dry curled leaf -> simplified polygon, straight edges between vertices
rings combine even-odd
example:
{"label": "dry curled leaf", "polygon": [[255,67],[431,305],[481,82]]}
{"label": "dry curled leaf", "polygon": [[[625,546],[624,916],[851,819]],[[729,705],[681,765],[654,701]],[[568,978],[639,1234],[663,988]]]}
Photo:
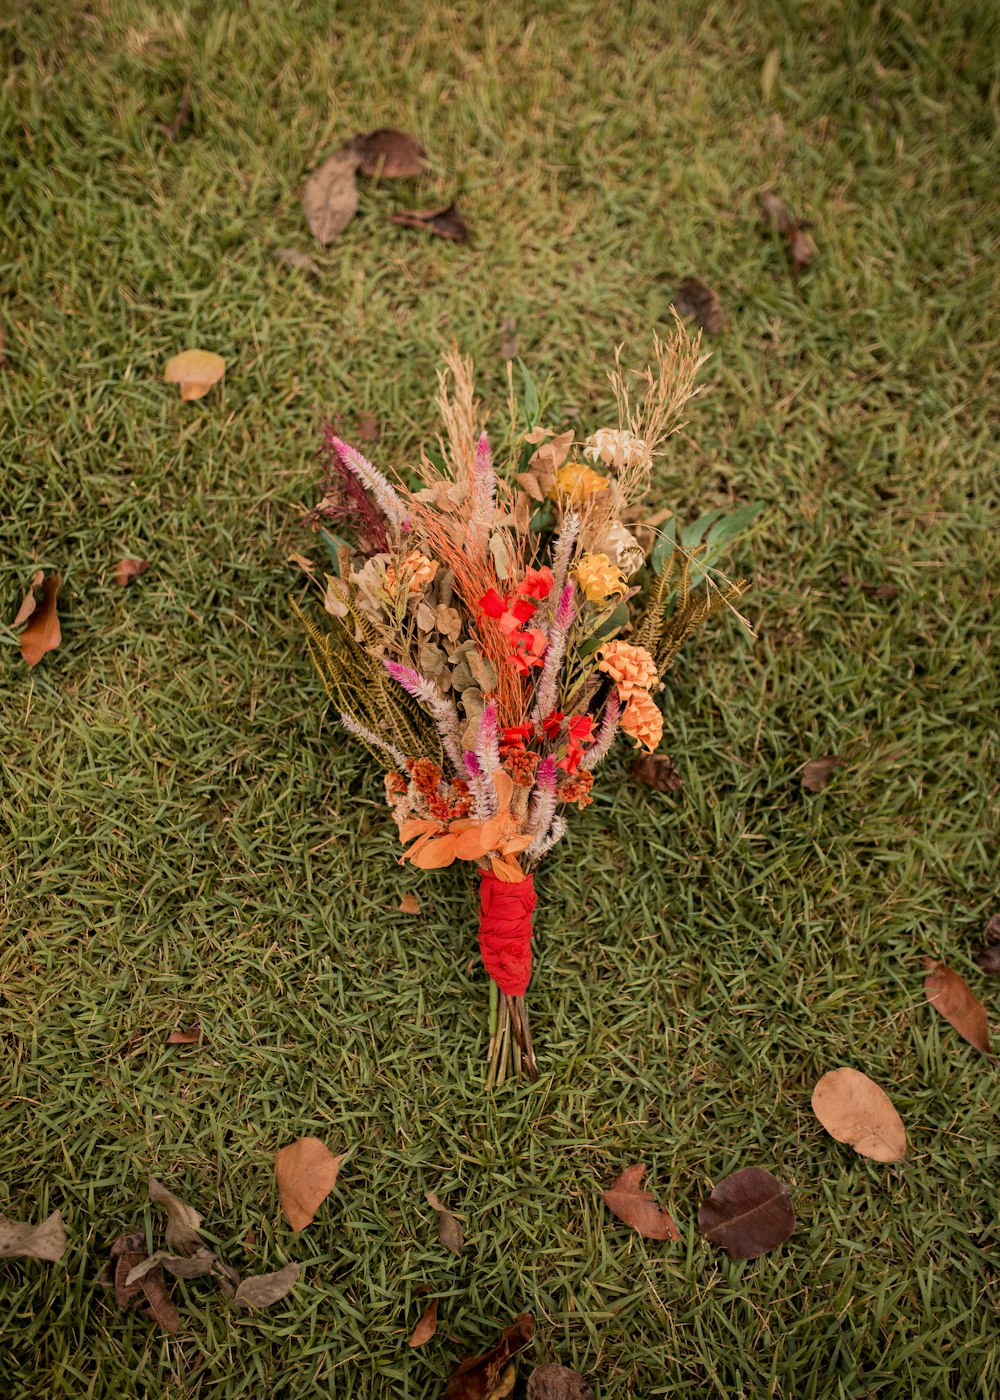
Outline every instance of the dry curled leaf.
{"label": "dry curled leaf", "polygon": [[434,1298],[425,1310],[418,1322],[408,1342],[409,1348],[418,1348],[434,1337],[437,1327],[437,1319],[438,1299]]}
{"label": "dry curled leaf", "polygon": [[839,581],[840,587],[846,591],[851,588],[856,588],[868,596],[883,599],[890,599],[896,596],[898,592],[898,588],[892,584],[886,583],[875,584],[849,575],[842,575]]}
{"label": "dry curled leaf", "polygon": [[294,268],[313,275],[319,275],[321,270],[313,258],[307,254],[291,247],[285,247],[274,250],[274,256],[276,260]]}
{"label": "dry curled leaf", "polygon": [[123,588],[130,582],[145,572],[150,568],[150,561],[143,559],[123,558],[116,567],[114,576],[116,583]]}
{"label": "dry curled leaf", "polygon": [[975,956],[974,960],[982,972],[989,975],[1000,975],[1000,945],[995,944],[986,947]]}
{"label": "dry curled leaf", "polygon": [[125,1280],[126,1286],[130,1287],[155,1268],[165,1268],[175,1276],[187,1279],[205,1276],[213,1272],[218,1262],[216,1256],[212,1251],[201,1246],[191,1255],[176,1255],[168,1251],[158,1251],[144,1259],[132,1268]]}
{"label": "dry curled leaf", "polygon": [[787,1188],[768,1171],[757,1168],[744,1168],[721,1180],[700,1207],[698,1216],[699,1228],[704,1236],[721,1247],[734,1259],[753,1259],[769,1251],[789,1238],[795,1229],[795,1216]]}
{"label": "dry curled leaf", "polygon": [[402,897],[399,907],[399,911],[404,914],[413,915],[419,914],[421,909],[419,898],[411,892],[407,892]]}
{"label": "dry curled leaf", "polygon": [[773,96],[780,66],[780,50],[772,48],[765,57],[761,71],[761,92],[765,102],[770,102]]}
{"label": "dry curled leaf", "polygon": [[158,123],[159,128],[168,141],[176,142],[179,136],[182,127],[192,113],[192,104],[190,84],[186,83],[184,87],[174,119],[169,123]]}
{"label": "dry curled leaf", "polygon": [[717,292],[694,276],[688,276],[683,279],[679,285],[673,304],[678,314],[683,317],[695,317],[707,334],[714,336],[721,334],[724,327],[724,317],[721,302]]}
{"label": "dry curled leaf", "polygon": [[504,1330],[498,1343],[483,1355],[463,1359],[448,1380],[444,1393],[444,1400],[501,1400],[512,1391],[516,1373],[514,1359],[530,1342],[535,1321],[531,1314],[522,1313]]}
{"label": "dry curled leaf", "polygon": [[200,1024],[195,1024],[188,1028],[175,1030],[168,1035],[165,1042],[166,1045],[184,1045],[199,1044],[202,1039],[202,1030]]}
{"label": "dry curled leaf", "polygon": [[429,232],[456,242],[464,243],[469,240],[470,232],[466,222],[457,214],[457,204],[453,203],[435,210],[421,211],[413,210],[396,213],[389,216],[392,222],[409,227],[425,229]]}
{"label": "dry curled leaf", "polygon": [[302,200],[308,226],[319,243],[325,246],[335,240],[346,228],[356,213],[358,202],[356,179],[359,155],[350,145],[333,154],[310,175],[303,189]]}
{"label": "dry curled leaf", "polygon": [[460,1223],[456,1217],[450,1213],[433,1192],[427,1191],[424,1196],[432,1209],[439,1215],[439,1237],[443,1245],[456,1255],[461,1255],[464,1244],[464,1234]]}
{"label": "dry curled leaf", "polygon": [[[28,607],[27,594],[18,613],[18,617],[27,616],[26,624],[20,634],[20,650],[23,658],[32,669],[48,653],[58,648],[61,642],[61,628],[57,611],[57,597],[61,582],[61,575],[57,573],[44,579],[36,573],[31,586],[32,606]],[[34,589],[41,585],[41,597],[34,599]]]}
{"label": "dry curled leaf", "polygon": [[353,436],[355,441],[378,442],[381,437],[381,431],[376,415],[367,412],[359,417]]}
{"label": "dry curled leaf", "polygon": [[631,774],[633,778],[662,792],[680,792],[684,786],[684,779],[668,756],[660,753],[649,753],[636,758],[631,765]]}
{"label": "dry curled leaf", "polygon": [[506,318],[501,325],[501,357],[506,361],[512,361],[516,359],[518,354],[518,345],[516,321],[512,318]]}
{"label": "dry curled leaf", "polygon": [[167,362],[164,371],[164,382],[180,384],[182,401],[190,401],[202,398],[216,382],[222,378],[225,371],[225,361],[222,356],[210,351],[193,349],[179,352]]}
{"label": "dry curled leaf", "polygon": [[0,1258],[27,1257],[53,1262],[59,1260],[65,1251],[67,1243],[60,1211],[56,1210],[38,1225],[17,1222],[0,1215]]}
{"label": "dry curled leaf", "polygon": [[162,1329],[176,1336],[179,1329],[179,1313],[172,1301],[160,1268],[156,1264],[134,1279],[131,1284],[126,1281],[147,1258],[144,1232],[139,1231],[118,1238],[112,1246],[110,1259],[100,1278],[101,1283],[115,1289],[117,1305],[124,1311],[135,1305],[138,1310],[152,1317]]}
{"label": "dry curled leaf", "polygon": [[772,229],[785,239],[788,244],[793,272],[797,274],[801,269],[811,263],[815,254],[815,246],[802,225],[798,224],[790,215],[784,203],[772,193],[768,192],[760,195],[760,205],[765,217]]}
{"label": "dry curled leaf", "polygon": [[335,1186],[341,1165],[347,1154],[336,1156],[317,1138],[308,1136],[280,1150],[276,1155],[275,1171],[279,1189],[280,1207],[294,1230],[301,1230],[312,1221],[318,1208]]}
{"label": "dry curled leaf", "polygon": [[801,772],[801,783],[804,790],[813,793],[818,793],[827,785],[835,769],[843,764],[843,757],[839,755],[824,755],[805,764]]}
{"label": "dry curled leaf", "polygon": [[925,995],[932,1006],[947,1019],[963,1038],[983,1053],[991,1054],[991,1047],[987,1016],[984,1006],[974,995],[963,978],[944,963],[930,958],[924,958],[924,965],[927,970],[924,982]]}
{"label": "dry curled leaf", "polygon": [[148,1185],[149,1198],[152,1203],[162,1206],[167,1214],[165,1237],[169,1252],[173,1255],[189,1255],[203,1249],[203,1242],[198,1232],[203,1217],[190,1206],[168,1191],[154,1178],[150,1177]]}
{"label": "dry curled leaf", "polygon": [[906,1135],[902,1120],[884,1090],[866,1075],[850,1067],[842,1067],[821,1076],[813,1091],[811,1101],[813,1110],[823,1127],[837,1141],[850,1144],[856,1152],[880,1162],[904,1161],[906,1153]]}
{"label": "dry curled leaf", "polygon": [[235,1290],[233,1301],[236,1306],[259,1309],[269,1307],[288,1294],[299,1276],[300,1265],[292,1261],[282,1269],[271,1273],[251,1276],[243,1280]]}
{"label": "dry curled leaf", "polygon": [[11,625],[15,628],[21,627],[36,610],[35,590],[41,585],[44,579],[44,570],[37,570],[34,574],[28,588],[23,597],[17,613]]}
{"label": "dry curled leaf", "polygon": [[679,1241],[682,1237],[670,1213],[658,1204],[652,1194],[641,1189],[641,1181],[646,1169],[645,1164],[638,1164],[625,1169],[603,1195],[604,1202],[613,1213],[645,1238],[663,1240],[668,1239]]}
{"label": "dry curled leaf", "polygon": [[427,163],[427,153],[421,143],[410,134],[394,128],[386,128],[359,135],[354,138],[351,145],[358,155],[360,173],[367,177],[394,178],[405,178],[419,175],[425,170]]}
{"label": "dry curled leaf", "polygon": [[559,1364],[547,1364],[535,1368],[527,1381],[527,1400],[595,1400],[594,1392],[588,1383],[575,1371]]}

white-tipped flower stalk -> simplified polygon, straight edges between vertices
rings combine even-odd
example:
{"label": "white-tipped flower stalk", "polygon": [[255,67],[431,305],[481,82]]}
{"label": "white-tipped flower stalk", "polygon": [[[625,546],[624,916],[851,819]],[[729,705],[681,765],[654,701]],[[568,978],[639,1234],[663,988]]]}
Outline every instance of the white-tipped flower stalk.
{"label": "white-tipped flower stalk", "polygon": [[407,510],[403,501],[385,476],[360,452],[339,438],[333,437],[331,444],[347,467],[370,493],[390,523],[398,529],[402,528],[407,519]]}
{"label": "white-tipped flower stalk", "polygon": [[557,798],[557,777],[554,757],[546,756],[539,763],[536,774],[536,784],[529,811],[526,830],[536,838],[526,852],[529,856],[538,855],[555,817]]}
{"label": "white-tipped flower stalk", "polygon": [[370,748],[387,754],[401,770],[406,770],[407,757],[399,748],[385,740],[373,730],[345,712],[339,712],[340,723],[355,737]]}
{"label": "white-tipped flower stalk", "polygon": [[465,770],[459,718],[454,702],[440,695],[435,685],[411,668],[385,660],[386,670],[410,695],[421,703],[430,713],[438,730],[445,751],[457,774],[461,775]]}
{"label": "white-tipped flower stalk", "polygon": [[593,744],[586,752],[581,762],[581,767],[587,771],[593,771],[607,755],[618,732],[621,714],[621,705],[616,691],[612,690],[606,702],[602,720]]}
{"label": "white-tipped flower stalk", "polygon": [[473,538],[478,538],[490,528],[495,514],[496,490],[496,477],[488,435],[484,431],[477,442],[472,485],[472,503],[469,517],[467,547]]}
{"label": "white-tipped flower stalk", "polygon": [[559,674],[565,657],[568,632],[575,618],[574,586],[571,580],[565,584],[558,603],[554,622],[550,630],[543,668],[538,683],[532,717],[540,724],[554,709],[558,691]]}

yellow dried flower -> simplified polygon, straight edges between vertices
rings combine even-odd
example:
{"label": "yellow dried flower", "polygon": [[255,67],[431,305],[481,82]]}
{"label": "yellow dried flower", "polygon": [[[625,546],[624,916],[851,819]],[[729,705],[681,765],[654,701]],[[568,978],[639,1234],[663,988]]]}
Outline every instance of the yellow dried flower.
{"label": "yellow dried flower", "polygon": [[657,748],[662,738],[663,726],[663,715],[648,691],[640,690],[635,692],[625,707],[620,720],[621,729],[636,741],[636,748],[644,747],[651,752]]}
{"label": "yellow dried flower", "polygon": [[565,501],[574,506],[581,506],[592,496],[607,489],[610,480],[583,463],[570,462],[561,467],[556,474],[551,492],[552,499]]}
{"label": "yellow dried flower", "polygon": [[[413,595],[432,582],[439,567],[438,562],[427,557],[419,551],[414,550],[405,555],[399,567],[399,574],[406,579],[408,592]],[[396,569],[391,565],[387,565],[385,572],[386,587],[391,591],[395,589],[397,577]]]}
{"label": "yellow dried flower", "polygon": [[611,562],[605,553],[587,553],[581,558],[574,571],[576,581],[588,600],[593,603],[600,604],[613,597],[621,597],[627,591],[628,585],[625,573]]}
{"label": "yellow dried flower", "polygon": [[625,702],[629,702],[636,693],[649,691],[658,682],[658,673],[654,659],[646,648],[615,640],[598,649],[596,654],[599,658],[598,669],[612,677],[617,686],[620,699]]}

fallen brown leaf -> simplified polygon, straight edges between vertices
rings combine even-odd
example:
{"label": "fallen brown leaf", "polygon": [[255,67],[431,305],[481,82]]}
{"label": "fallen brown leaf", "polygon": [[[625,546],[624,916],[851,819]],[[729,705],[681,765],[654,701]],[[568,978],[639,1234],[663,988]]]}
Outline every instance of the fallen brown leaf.
{"label": "fallen brown leaf", "polygon": [[993,944],[986,947],[975,956],[974,960],[982,972],[989,975],[1000,975],[1000,945]]}
{"label": "fallen brown leaf", "polygon": [[233,1300],[237,1307],[262,1309],[270,1306],[285,1296],[292,1288],[300,1273],[300,1265],[292,1261],[279,1271],[249,1277],[243,1280],[236,1289]]}
{"label": "fallen brown leaf", "polygon": [[501,357],[506,361],[512,361],[517,358],[518,352],[517,327],[514,318],[506,318],[503,322],[501,328]]}
{"label": "fallen brown leaf", "polygon": [[285,247],[274,250],[275,259],[301,271],[314,275],[320,275],[321,270],[319,266],[311,256],[292,247]]}
{"label": "fallen brown leaf", "polygon": [[142,574],[150,568],[150,561],[143,559],[125,558],[120,561],[115,570],[115,581],[119,586],[124,587],[131,581]]}
{"label": "fallen brown leaf", "polygon": [[303,189],[302,200],[308,226],[320,244],[328,245],[344,231],[356,213],[358,202],[356,174],[360,159],[359,154],[349,145],[334,153],[310,175]]}
{"label": "fallen brown leaf", "polygon": [[464,1245],[464,1235],[461,1224],[455,1216],[448,1211],[438,1198],[435,1193],[429,1191],[424,1193],[427,1202],[438,1215],[439,1219],[439,1237],[443,1245],[456,1255],[461,1255]]}
{"label": "fallen brown leaf", "polygon": [[203,1249],[203,1242],[198,1231],[203,1218],[196,1210],[168,1191],[155,1178],[149,1177],[148,1192],[150,1201],[164,1208],[167,1214],[165,1237],[168,1249],[172,1255],[189,1255]]}
{"label": "fallen brown leaf", "polygon": [[402,897],[399,907],[399,912],[409,915],[415,915],[420,913],[421,907],[420,902],[417,896],[411,892],[407,892]]}
{"label": "fallen brown leaf", "polygon": [[[61,642],[61,629],[57,611],[57,597],[61,582],[61,575],[57,573],[41,581],[41,596],[27,612],[27,622],[20,634],[20,650],[23,658],[32,669],[48,653],[58,648]],[[19,618],[27,605],[26,598],[18,612]],[[32,594],[36,585],[33,581]]]}
{"label": "fallen brown leaf", "polygon": [[695,277],[690,276],[684,278],[679,285],[673,304],[678,314],[683,317],[695,317],[707,334],[714,336],[721,334],[724,327],[724,318],[721,301],[716,291]]}
{"label": "fallen brown leaf", "polygon": [[645,1164],[637,1164],[623,1171],[608,1190],[603,1193],[603,1200],[613,1214],[635,1229],[643,1238],[680,1241],[681,1235],[672,1217],[666,1209],[658,1205],[652,1194],[641,1189],[641,1181],[646,1169]]}
{"label": "fallen brown leaf", "polygon": [[176,1030],[170,1033],[165,1041],[165,1045],[182,1045],[199,1044],[203,1038],[200,1024],[194,1024],[190,1028]]}
{"label": "fallen brown leaf", "polygon": [[180,384],[182,401],[192,401],[204,397],[212,386],[222,378],[225,371],[225,359],[214,352],[193,349],[180,352],[168,361],[164,371],[164,382]]}
{"label": "fallen brown leaf", "polygon": [[746,1168],[735,1172],[718,1183],[699,1209],[698,1220],[701,1233],[712,1242],[722,1247],[733,1260],[757,1258],[788,1239],[795,1229],[795,1217],[787,1188],[768,1171],[757,1168]]}
{"label": "fallen brown leaf", "polygon": [[559,1364],[548,1364],[537,1367],[528,1378],[527,1387],[527,1400],[595,1400],[594,1392],[588,1383],[577,1372]]}
{"label": "fallen brown leaf", "polygon": [[184,87],[177,111],[172,122],[168,123],[158,123],[159,129],[169,141],[176,142],[183,126],[192,112],[192,105],[190,85],[186,83]]}
{"label": "fallen brown leaf", "polygon": [[984,930],[984,938],[987,944],[1000,944],[1000,914],[994,914],[989,920]]}
{"label": "fallen brown leaf", "polygon": [[410,210],[389,215],[392,222],[409,227],[425,229],[429,232],[456,242],[464,243],[469,240],[470,232],[466,222],[457,214],[455,201],[451,204],[434,210],[424,211]]}
{"label": "fallen brown leaf", "polygon": [[841,1067],[822,1076],[814,1088],[811,1100],[813,1111],[827,1132],[838,1141],[850,1144],[856,1152],[880,1162],[904,1161],[906,1153],[906,1136],[903,1123],[887,1094],[868,1076],[850,1067]]}
{"label": "fallen brown leaf", "polygon": [[963,1038],[983,1053],[992,1053],[986,1009],[974,995],[963,978],[942,962],[926,957],[923,964],[927,970],[924,982],[925,993],[933,1008],[947,1019]]}
{"label": "fallen brown leaf", "polygon": [[21,626],[36,610],[35,590],[41,585],[44,579],[44,570],[37,570],[34,574],[28,588],[23,597],[17,613],[11,625],[15,628]]}
{"label": "fallen brown leaf", "polygon": [[801,783],[804,790],[813,793],[818,793],[827,785],[835,769],[843,764],[843,757],[839,755],[824,755],[805,764],[801,772]]}
{"label": "fallen brown leaf", "polygon": [[463,1359],[454,1371],[446,1384],[443,1400],[501,1400],[512,1391],[516,1373],[514,1359],[530,1342],[535,1321],[531,1314],[522,1313],[504,1330],[498,1343],[483,1355]]}
{"label": "fallen brown leaf", "polygon": [[275,1169],[279,1190],[280,1207],[294,1230],[299,1231],[312,1222],[318,1208],[335,1186],[341,1165],[347,1154],[336,1156],[316,1137],[305,1137],[276,1153]]}
{"label": "fallen brown leaf", "polygon": [[356,136],[351,143],[359,158],[359,172],[366,177],[393,178],[405,178],[419,175],[425,170],[427,162],[427,151],[415,137],[398,129],[386,128]]}
{"label": "fallen brown leaf", "polygon": [[65,1251],[67,1244],[60,1211],[56,1210],[38,1225],[16,1222],[0,1214],[0,1258],[27,1257],[53,1262],[59,1260]]}
{"label": "fallen brown leaf", "polygon": [[374,414],[368,413],[360,417],[353,435],[354,439],[359,441],[376,442],[381,439],[381,430]]}
{"label": "fallen brown leaf", "polygon": [[205,1276],[214,1272],[218,1262],[215,1253],[201,1246],[191,1255],[176,1255],[168,1251],[157,1251],[133,1267],[126,1278],[126,1285],[130,1286],[139,1280],[154,1268],[165,1268],[174,1276],[189,1279]]}
{"label": "fallen brown leaf", "polygon": [[135,1305],[139,1311],[152,1317],[162,1329],[176,1336],[179,1329],[179,1313],[172,1301],[160,1268],[156,1265],[129,1284],[126,1280],[147,1258],[144,1232],[140,1231],[119,1237],[112,1245],[110,1259],[100,1278],[100,1283],[114,1288],[118,1307],[125,1311]]}
{"label": "fallen brown leaf", "polygon": [[766,219],[774,231],[784,238],[788,243],[793,272],[797,274],[804,267],[811,263],[815,255],[815,246],[803,227],[792,218],[782,200],[772,193],[768,192],[760,195],[760,205]]}
{"label": "fallen brown leaf", "polygon": [[667,754],[649,753],[636,758],[631,765],[631,774],[633,778],[661,792],[680,792],[684,786],[684,779]]}
{"label": "fallen brown leaf", "polygon": [[839,581],[840,585],[843,589],[856,588],[867,595],[882,599],[889,599],[895,597],[898,593],[898,587],[888,583],[874,584],[845,574]]}
{"label": "fallen brown leaf", "polygon": [[438,1299],[434,1298],[425,1310],[418,1322],[408,1342],[409,1348],[417,1348],[423,1345],[435,1335],[437,1327],[437,1319]]}

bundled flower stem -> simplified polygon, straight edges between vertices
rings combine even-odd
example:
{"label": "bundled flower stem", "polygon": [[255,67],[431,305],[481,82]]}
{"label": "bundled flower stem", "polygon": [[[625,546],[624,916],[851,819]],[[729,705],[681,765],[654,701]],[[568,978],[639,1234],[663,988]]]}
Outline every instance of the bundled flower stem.
{"label": "bundled flower stem", "polygon": [[677,650],[715,610],[738,599],[746,584],[726,581],[690,550],[657,534],[643,508],[655,456],[680,422],[700,365],[699,346],[678,324],[666,342],[656,341],[656,365],[637,376],[641,391],[634,395],[617,359],[610,377],[619,407],[619,424],[594,431],[577,449],[573,430],[557,434],[533,421],[513,435],[507,461],[499,469],[474,396],[471,364],[453,351],[446,359],[439,402],[445,432],[434,462],[426,454],[410,474],[385,473],[328,428],[324,437],[322,499],[306,519],[323,532],[333,566],[321,588],[327,626],[304,614],[310,652],[343,725],[385,768],[385,795],[403,846],[400,861],[428,871],[463,861],[476,871],[479,885],[479,947],[491,984],[488,1084],[538,1072],[525,1001],[532,968],[532,933],[537,863],[566,832],[568,808],[589,806],[596,771],[620,733],[650,752],[661,743],[664,717],[657,698]]}

